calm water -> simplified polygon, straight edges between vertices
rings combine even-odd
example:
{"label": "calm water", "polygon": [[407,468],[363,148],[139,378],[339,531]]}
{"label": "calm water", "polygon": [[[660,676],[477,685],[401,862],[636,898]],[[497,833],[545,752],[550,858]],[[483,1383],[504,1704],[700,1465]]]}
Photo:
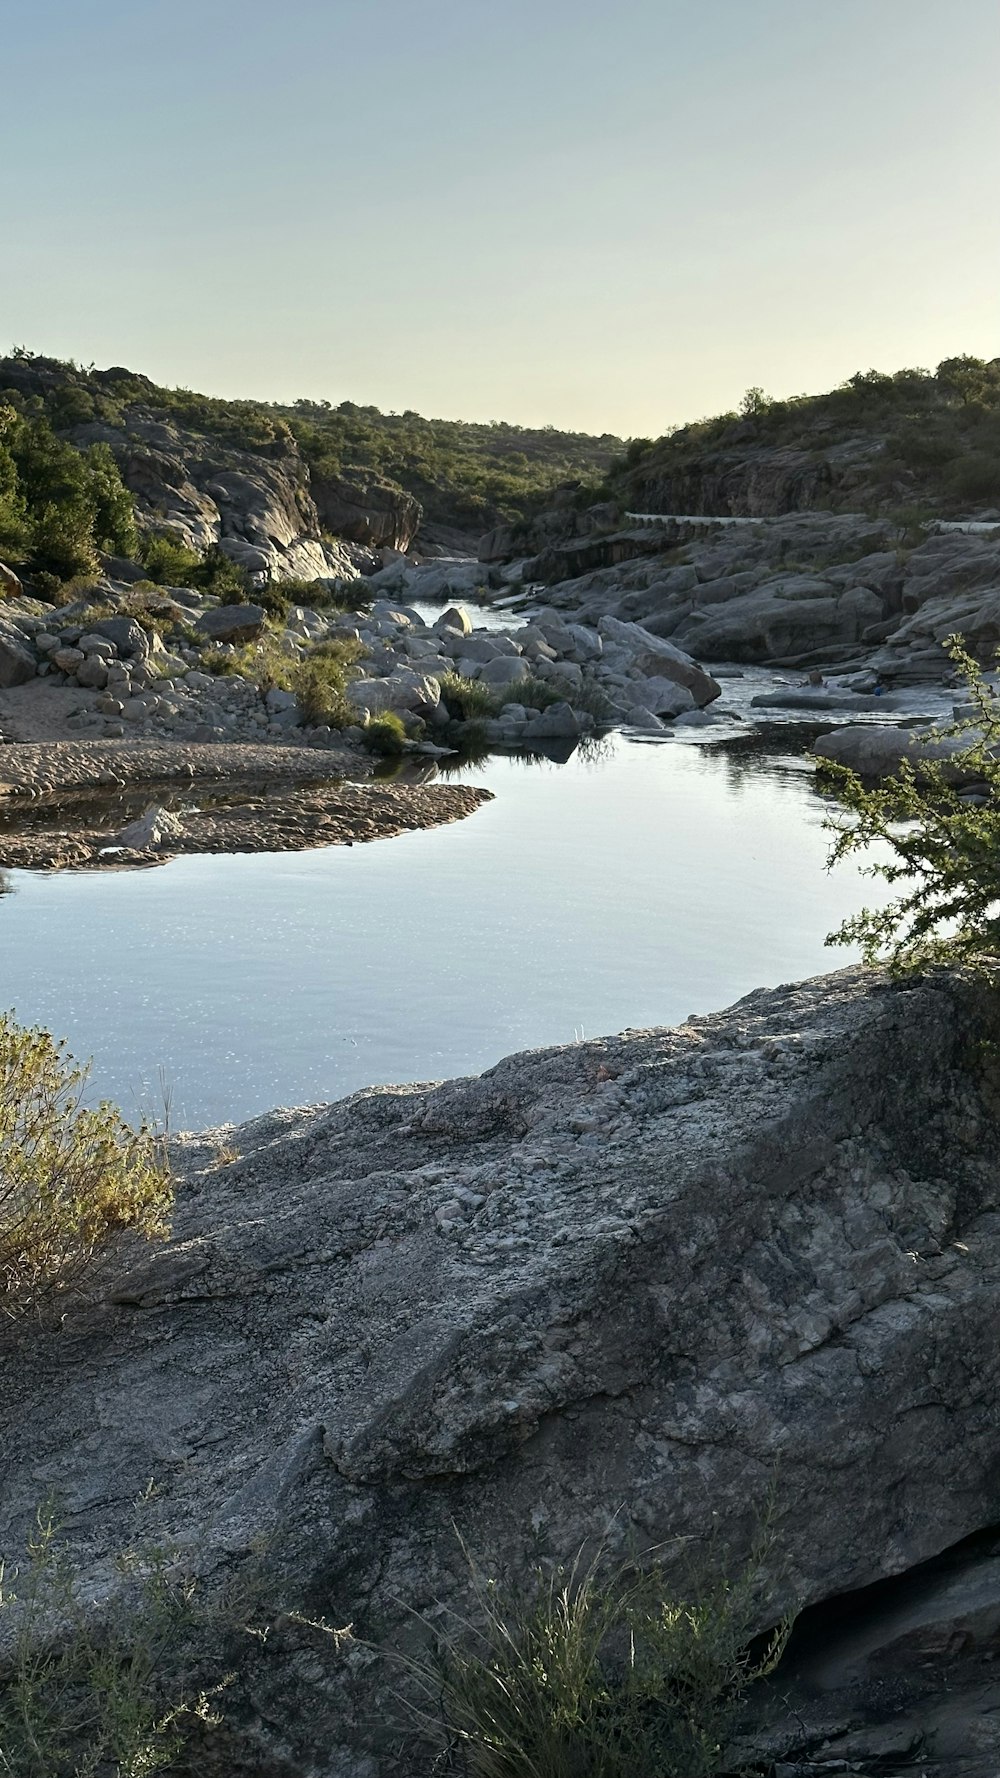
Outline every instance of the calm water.
{"label": "calm water", "polygon": [[753,988],[838,966],[848,955],[823,949],[823,936],[874,889],[848,868],[826,875],[822,807],[806,764],[793,753],[686,743],[644,745],[618,737],[600,759],[560,765],[496,757],[466,775],[496,791],[496,801],[456,825],[361,846],[290,855],[182,858],[161,868],[121,874],[13,874],[15,892],[0,899],[0,1004],[69,1038],[77,1056],[93,1056],[95,1084],[129,1108],[157,1109],[161,1069],[172,1090],[175,1127],[197,1127],[247,1117],[264,1109],[333,1098],[370,1083],[439,1078],[482,1069],[512,1050],[678,1019],[722,1006]]}

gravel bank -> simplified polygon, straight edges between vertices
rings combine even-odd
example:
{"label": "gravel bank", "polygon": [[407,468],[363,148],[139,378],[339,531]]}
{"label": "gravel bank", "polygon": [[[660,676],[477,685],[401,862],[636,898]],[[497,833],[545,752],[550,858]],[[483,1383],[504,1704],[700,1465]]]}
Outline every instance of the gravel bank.
{"label": "gravel bank", "polygon": [[348,748],[335,750],[283,745],[95,740],[11,745],[0,749],[0,798],[43,795],[55,792],[189,782],[222,784],[255,782],[300,783],[350,776],[355,779],[371,775],[371,758]]}

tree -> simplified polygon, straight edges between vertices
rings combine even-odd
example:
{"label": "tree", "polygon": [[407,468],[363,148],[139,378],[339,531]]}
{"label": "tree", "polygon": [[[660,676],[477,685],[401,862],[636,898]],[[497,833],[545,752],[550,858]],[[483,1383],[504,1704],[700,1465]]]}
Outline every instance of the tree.
{"label": "tree", "polygon": [[[859,944],[866,963],[885,962],[895,975],[939,964],[962,965],[991,980],[1000,977],[1000,700],[958,635],[944,643],[968,689],[975,715],[945,730],[930,731],[930,739],[959,736],[963,744],[943,761],[902,762],[896,777],[873,789],[846,767],[824,764],[824,774],[831,778],[850,818],[832,818],[829,825],[835,835],[829,864],[877,845],[888,853],[865,866],[865,872],[900,889],[885,909],[864,908],[827,939],[828,944]],[[973,802],[961,788],[976,780],[984,789]]]}
{"label": "tree", "polygon": [[770,401],[762,387],[752,385],[744,394],[739,405],[739,413],[742,419],[756,418],[765,412],[770,405]]}

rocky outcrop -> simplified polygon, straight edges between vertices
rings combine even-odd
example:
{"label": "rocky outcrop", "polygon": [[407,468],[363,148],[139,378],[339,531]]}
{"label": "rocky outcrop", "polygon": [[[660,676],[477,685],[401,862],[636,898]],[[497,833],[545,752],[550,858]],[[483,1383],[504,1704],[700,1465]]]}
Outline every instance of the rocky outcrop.
{"label": "rocky outcrop", "polygon": [[[213,545],[262,580],[356,575],[349,546],[325,539],[310,488],[308,469],[288,426],[278,421],[258,447],[237,442],[224,431],[204,430],[158,405],[155,386],[125,371],[96,372],[96,381],[113,385],[122,378],[134,394],[119,405],[121,420],[90,420],[61,428],[70,441],[82,447],[100,442],[112,449],[124,481],[134,497],[138,523],[147,531],[164,534],[201,553]],[[2,384],[30,399],[64,399],[74,378],[57,360],[4,358]]]}
{"label": "rocky outcrop", "polygon": [[324,476],[313,472],[310,485],[320,522],[325,531],[365,546],[407,551],[416,535],[423,515],[418,501],[386,478],[370,472],[336,476]]}
{"label": "rocky outcrop", "polygon": [[[771,1497],[775,1540],[760,1621],[907,1570],[1000,1517],[1000,1146],[979,1010],[946,978],[897,988],[848,972],[750,997],[728,1011],[681,1026],[511,1057],[478,1079],[364,1092],[329,1108],[275,1113],[239,1129],[181,1142],[175,1237],[157,1252],[121,1252],[107,1271],[98,1305],[71,1314],[59,1330],[8,1333],[2,1353],[0,1549],[17,1550],[45,1493],[60,1496],[88,1596],[121,1613],[129,1596],[112,1560],[122,1541],[122,1504],[144,1495],[142,1537],[180,1559],[208,1595],[235,1587],[270,1634],[244,1648],[215,1753],[226,1774],[396,1776],[403,1742],[392,1717],[400,1673],[367,1651],[342,1659],[292,1611],[398,1647],[422,1640],[411,1610],[469,1609],[468,1579],[454,1532],[516,1577],[533,1562],[570,1560],[585,1538],[676,1553],[706,1542],[718,1561],[741,1563]],[[405,1736],[407,1774],[430,1770],[411,1729]]]}
{"label": "rocky outcrop", "polygon": [[862,503],[870,488],[872,466],[884,447],[881,439],[859,434],[813,450],[764,445],[757,440],[752,424],[742,428],[733,428],[725,449],[704,449],[683,463],[669,438],[645,457],[634,470],[621,477],[621,497],[624,504],[635,511],[761,517],[808,510],[833,502],[839,506]]}
{"label": "rocky outcrop", "polygon": [[700,660],[805,665],[864,660],[885,683],[940,679],[948,668],[942,645],[949,634],[960,633],[982,662],[991,662],[1000,641],[1000,527],[933,529],[904,541],[889,522],[850,514],[802,513],[751,523],[655,521],[632,532],[582,538],[504,571],[509,583],[517,573],[529,584],[541,566],[573,561],[574,572],[546,585],[546,602],[591,625],[605,616],[638,622]]}
{"label": "rocky outcrop", "polygon": [[975,761],[967,758],[968,752],[982,737],[981,731],[967,729],[956,735],[941,734],[923,727],[893,727],[863,723],[846,725],[816,738],[811,750],[820,762],[829,761],[852,770],[864,779],[877,779],[896,775],[904,760],[919,773],[921,766],[932,764],[945,766],[947,779],[952,783],[970,785],[982,783],[982,771]]}
{"label": "rocky outcrop", "polygon": [[165,533],[199,552],[215,545],[249,573],[271,579],[352,576],[355,571],[348,551],[325,540],[310,488],[308,470],[290,433],[261,453],[232,448],[219,439],[184,430],[172,421],[133,407],[120,429],[94,422],[76,429],[72,436],[77,443],[107,442],[115,453],[124,481],[135,496],[138,520],[150,531]]}
{"label": "rocky outcrop", "polygon": [[196,620],[195,629],[209,640],[216,642],[239,644],[259,638],[264,628],[267,614],[262,607],[251,605],[222,605],[203,613]]}

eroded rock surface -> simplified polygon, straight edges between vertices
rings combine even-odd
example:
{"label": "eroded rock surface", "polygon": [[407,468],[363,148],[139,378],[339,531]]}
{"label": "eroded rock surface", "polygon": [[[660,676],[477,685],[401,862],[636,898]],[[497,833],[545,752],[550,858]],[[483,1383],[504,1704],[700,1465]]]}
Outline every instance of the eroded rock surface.
{"label": "eroded rock surface", "polygon": [[741,1561],[772,1492],[776,1540],[760,1620],[906,1570],[1000,1516],[1000,1151],[977,1011],[946,978],[898,988],[850,971],[765,993],[687,1025],[512,1056],[482,1076],[433,1087],[373,1088],[330,1107],[273,1113],[241,1128],[182,1141],[175,1236],[166,1248],[121,1256],[109,1271],[104,1304],[71,1317],[59,1332],[21,1331],[3,1347],[0,1548],[16,1548],[46,1490],[60,1494],[83,1575],[110,1600],[127,1506],[155,1482],[142,1510],[145,1539],[178,1550],[210,1591],[251,1568],[259,1613],[271,1626],[227,1698],[226,1773],[365,1778],[430,1770],[412,1738],[393,1728],[398,1672],[369,1655],[342,1658],[281,1612],[294,1606],[387,1644],[419,1637],[409,1610],[468,1601],[454,1525],[480,1555],[498,1549],[514,1574],[538,1558],[568,1558],[592,1535],[641,1546],[687,1538]]}

